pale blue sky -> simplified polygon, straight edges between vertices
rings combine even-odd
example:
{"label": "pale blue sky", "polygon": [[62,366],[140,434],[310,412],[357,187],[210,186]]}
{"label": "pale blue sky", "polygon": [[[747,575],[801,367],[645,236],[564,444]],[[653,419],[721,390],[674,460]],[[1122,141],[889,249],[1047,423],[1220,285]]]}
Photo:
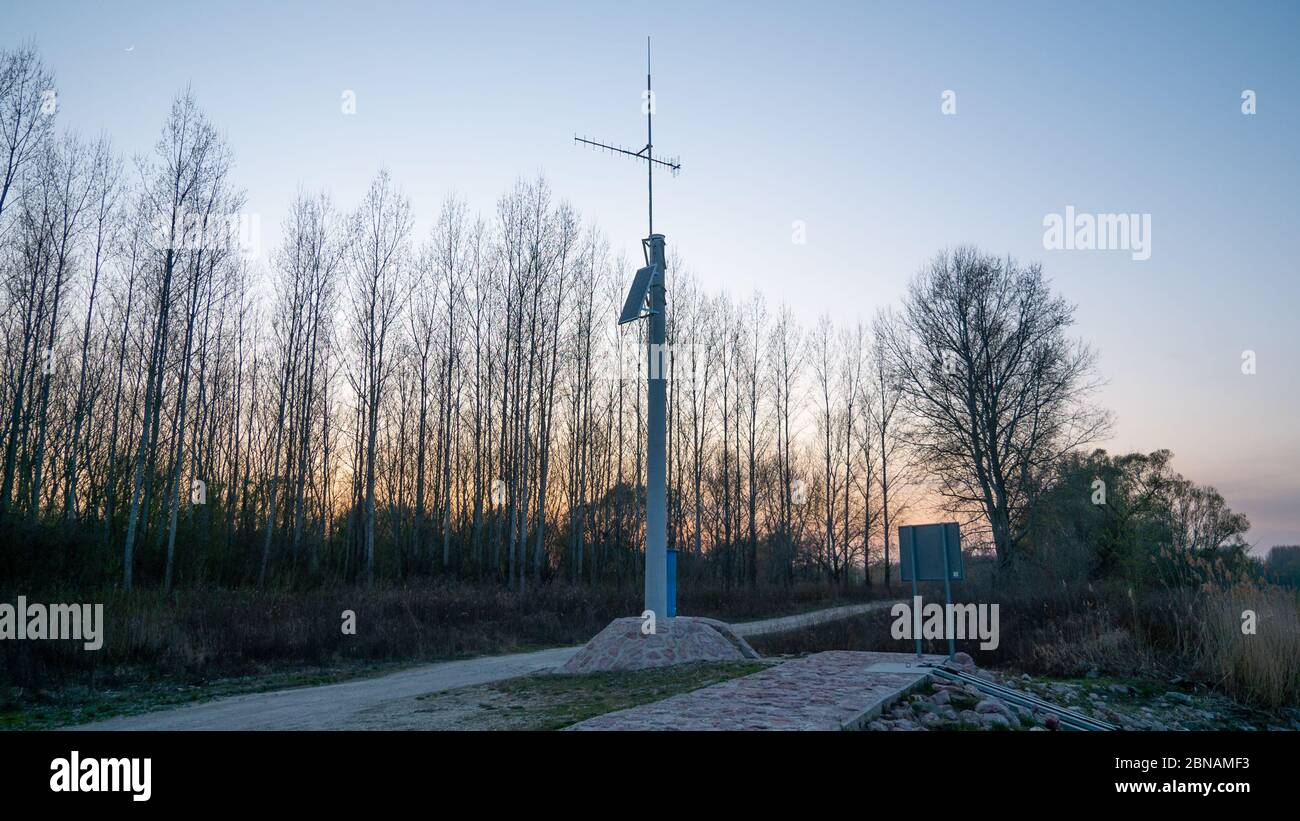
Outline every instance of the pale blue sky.
{"label": "pale blue sky", "polygon": [[[644,36],[654,36],[657,149],[682,156],[683,175],[657,178],[656,226],[706,283],[741,295],[756,287],[810,323],[822,312],[847,322],[896,301],[907,279],[938,249],[964,242],[1042,262],[1058,289],[1079,306],[1077,331],[1097,348],[1108,384],[1101,399],[1118,417],[1111,450],[1171,448],[1182,473],[1217,486],[1253,520],[1252,543],[1300,543],[1300,346],[1293,317],[1300,305],[1294,237],[1300,164],[1300,3],[1088,3],[456,4],[370,2],[282,4],[17,3],[0,1],[3,45],[33,38],[58,74],[61,123],[91,134],[103,130],[127,153],[151,148],[172,95],[188,83],[236,150],[238,180],[271,237],[297,187],[324,188],[349,207],[383,164],[412,196],[425,231],[445,193],[454,188],[485,212],[515,177],[541,172],[633,258],[645,229],[643,172],[635,165],[572,146],[574,132],[638,147],[643,141]],[[1071,205],[1082,212],[1151,213],[1152,258],[1136,262],[1125,251],[1045,251],[1042,219]],[[1257,92],[1258,114],[1241,114],[1242,90]],[[340,114],[342,90],[356,92],[357,115]],[[1257,352],[1258,373],[1239,372],[1244,349]],[[957,116],[939,112],[945,89],[956,91]],[[806,222],[807,244],[790,242],[794,220]]]}

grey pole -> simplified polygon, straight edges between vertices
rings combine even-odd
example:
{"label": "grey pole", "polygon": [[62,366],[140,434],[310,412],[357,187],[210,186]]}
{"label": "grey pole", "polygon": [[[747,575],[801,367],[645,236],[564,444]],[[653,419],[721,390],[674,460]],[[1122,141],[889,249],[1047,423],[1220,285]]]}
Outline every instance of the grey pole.
{"label": "grey pole", "polygon": [[[918,558],[915,542],[915,530],[909,527],[908,532],[911,564],[912,588],[913,595],[912,606],[917,608],[919,595],[918,586],[918,577],[919,573]],[[922,658],[922,638],[919,630],[915,636],[916,652],[918,658]],[[913,627],[920,623],[917,614],[913,613]]]}
{"label": "grey pole", "polygon": [[[649,318],[650,324],[647,341],[648,411],[646,496],[645,609],[654,613],[656,621],[667,618],[666,481],[666,391],[671,357],[666,348],[666,313],[664,236],[653,232],[653,168],[655,164],[663,165],[675,175],[682,169],[679,161],[654,158],[652,139],[652,89],[650,67],[650,42],[647,36],[647,68],[646,91],[647,143],[639,152],[573,135],[575,142],[645,161],[647,165],[647,196],[649,235],[643,242],[650,274],[648,294],[641,290],[645,268],[639,270],[618,324]],[[649,299],[649,313],[641,313],[646,295]]]}
{"label": "grey pole", "polygon": [[666,316],[664,235],[652,234],[649,238],[649,263],[654,269],[650,290],[650,324],[647,345],[648,407],[647,456],[647,511],[645,569],[645,609],[653,612],[657,621],[667,618],[666,519],[666,389],[670,361],[666,345]]}
{"label": "grey pole", "polygon": [[945,603],[945,627],[947,628],[949,652],[948,656],[949,662],[955,658],[955,642],[953,625],[948,623],[947,614],[951,612],[952,599],[950,585],[951,574],[949,555],[949,529],[946,525],[942,527],[943,537],[944,577]]}

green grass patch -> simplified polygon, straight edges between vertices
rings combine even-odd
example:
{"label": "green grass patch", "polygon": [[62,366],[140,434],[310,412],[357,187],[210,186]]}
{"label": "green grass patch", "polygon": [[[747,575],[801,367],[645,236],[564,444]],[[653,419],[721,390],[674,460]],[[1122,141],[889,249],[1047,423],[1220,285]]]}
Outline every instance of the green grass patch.
{"label": "green grass patch", "polygon": [[449,704],[468,700],[477,702],[478,713],[465,719],[454,728],[463,729],[557,730],[592,717],[652,702],[760,671],[768,666],[761,662],[695,663],[630,672],[605,672],[575,675],[538,674],[445,693],[434,693],[418,698],[435,711],[439,701]]}

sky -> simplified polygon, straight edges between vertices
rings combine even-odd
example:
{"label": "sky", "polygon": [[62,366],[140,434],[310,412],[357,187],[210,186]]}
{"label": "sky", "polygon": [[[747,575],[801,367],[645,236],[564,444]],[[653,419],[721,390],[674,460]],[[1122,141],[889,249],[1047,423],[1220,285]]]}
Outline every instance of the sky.
{"label": "sky", "polygon": [[[1300,346],[1293,314],[1300,308],[1300,257],[1293,252],[1300,160],[1300,8],[1297,3],[655,3],[251,3],[187,4],[0,2],[0,48],[32,40],[56,72],[60,124],[88,135],[107,133],[127,155],[151,150],[173,96],[188,85],[235,150],[235,174],[270,246],[297,189],[328,190],[340,206],[356,204],[378,168],[387,167],[412,200],[422,236],[447,194],[456,191],[486,215],[516,178],[541,174],[634,260],[646,231],[644,171],[638,164],[574,146],[574,134],[640,149],[644,142],[645,37],[652,36],[656,154],[680,156],[681,175],[656,175],[656,228],[705,285],[742,297],[757,289],[810,325],[822,314],[848,324],[897,303],[909,280],[937,251],[966,243],[1043,266],[1055,289],[1077,306],[1075,333],[1094,346],[1105,385],[1097,399],[1116,415],[1113,436],[1100,444],[1113,452],[1169,448],[1180,473],[1215,486],[1254,523],[1248,538],[1259,549],[1300,542]],[[1150,219],[1149,259],[1124,249],[1046,248],[1044,220],[1069,208],[1080,214],[1136,214]],[[352,92],[356,113],[344,114],[343,93]],[[1253,91],[1254,114],[1243,113],[1245,91]],[[1246,351],[1253,352],[1254,373],[1242,373]]]}

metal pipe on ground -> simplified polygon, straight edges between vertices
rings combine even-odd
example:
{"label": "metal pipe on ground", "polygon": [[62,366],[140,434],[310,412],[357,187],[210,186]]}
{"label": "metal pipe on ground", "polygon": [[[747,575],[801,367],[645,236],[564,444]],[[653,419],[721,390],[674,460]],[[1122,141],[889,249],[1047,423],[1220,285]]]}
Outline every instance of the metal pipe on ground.
{"label": "metal pipe on ground", "polygon": [[1118,729],[1116,726],[1051,703],[1032,695],[965,673],[936,666],[931,669],[935,675],[950,682],[969,684],[984,693],[1029,709],[1035,709],[1055,715],[1064,729],[1087,731],[1113,731]]}

